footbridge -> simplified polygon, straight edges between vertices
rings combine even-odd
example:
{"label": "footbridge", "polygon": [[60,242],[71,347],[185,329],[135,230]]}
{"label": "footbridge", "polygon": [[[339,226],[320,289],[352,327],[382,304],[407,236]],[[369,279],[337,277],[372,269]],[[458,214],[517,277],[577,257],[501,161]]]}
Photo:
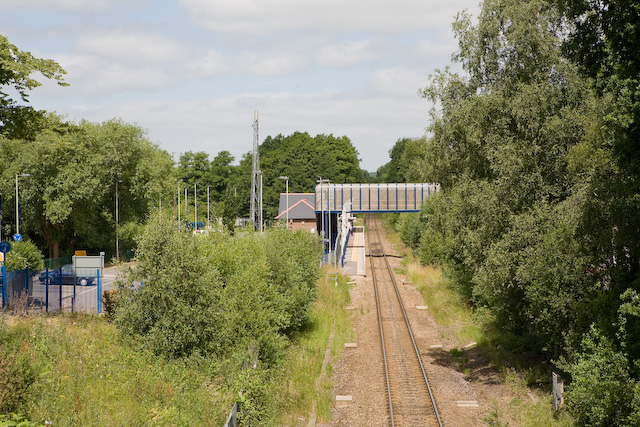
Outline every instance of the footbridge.
{"label": "footbridge", "polygon": [[325,250],[327,255],[326,260],[330,259],[333,252],[334,262],[343,264],[347,246],[350,236],[354,233],[352,213],[419,212],[425,199],[439,192],[440,185],[433,183],[404,183],[334,184],[323,182],[315,187],[315,207],[317,230],[326,243]]}
{"label": "footbridge", "polygon": [[439,191],[441,185],[432,183],[401,183],[341,184],[321,183],[315,187],[315,208],[316,214],[325,215],[329,213],[341,213],[346,202],[350,202],[351,206],[350,211],[354,213],[399,212],[415,212],[419,211],[424,200]]}

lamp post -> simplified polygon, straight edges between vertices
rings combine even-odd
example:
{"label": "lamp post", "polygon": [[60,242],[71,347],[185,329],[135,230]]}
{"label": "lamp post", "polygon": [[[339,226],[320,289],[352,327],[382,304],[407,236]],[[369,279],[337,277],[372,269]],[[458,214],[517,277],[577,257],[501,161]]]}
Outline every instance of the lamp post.
{"label": "lamp post", "polygon": [[210,186],[207,186],[207,226],[210,227]]}
{"label": "lamp post", "polygon": [[116,193],[115,208],[116,230],[116,260],[118,264],[119,262],[119,188],[118,184],[123,182],[121,181],[123,180],[116,180]]}
{"label": "lamp post", "polygon": [[27,177],[31,176],[30,174],[26,173],[22,174],[17,174],[16,177],[16,234],[20,235],[19,228],[19,191],[18,178],[21,177]]}
{"label": "lamp post", "polygon": [[177,208],[178,218],[178,225],[179,227],[181,216],[181,206],[180,185],[180,180],[178,180],[177,185],[177,196],[178,204]]}
{"label": "lamp post", "polygon": [[[329,248],[328,246],[328,251],[329,257],[331,254],[331,214],[330,203],[329,190],[327,190],[327,200],[328,222],[328,229],[329,227],[328,233],[322,233],[329,235],[322,238],[328,238]],[[319,175],[319,180],[317,181],[321,186],[321,198],[323,193],[323,184],[325,183],[329,184],[331,180],[327,179],[322,179]],[[323,211],[322,217],[323,215],[322,226],[323,232],[325,231],[324,224],[324,213]],[[324,199],[321,205],[321,210],[324,211],[324,203]]]}
{"label": "lamp post", "polygon": [[260,232],[262,233],[264,232],[263,215],[263,173],[260,169],[259,171],[258,169],[257,174],[259,178],[259,204],[258,208],[259,214],[259,222]]}
{"label": "lamp post", "polygon": [[198,230],[197,219],[197,182],[194,182],[194,226],[195,230]]}
{"label": "lamp post", "polygon": [[286,227],[288,230],[289,226],[289,217],[288,213],[289,207],[289,194],[288,187],[289,177],[287,176],[280,176],[279,179],[287,181],[286,182]]}

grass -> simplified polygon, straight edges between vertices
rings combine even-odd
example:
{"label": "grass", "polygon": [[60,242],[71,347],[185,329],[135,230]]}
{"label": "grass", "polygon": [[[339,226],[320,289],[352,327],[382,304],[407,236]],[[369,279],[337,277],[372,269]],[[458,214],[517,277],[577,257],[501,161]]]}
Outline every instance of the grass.
{"label": "grass", "polygon": [[488,426],[503,427],[536,427],[540,426],[561,427],[574,426],[573,420],[564,412],[555,413],[551,407],[550,376],[550,367],[541,363],[541,359],[515,350],[518,346],[518,337],[504,335],[493,326],[491,313],[484,311],[474,311],[456,291],[441,267],[433,265],[427,266],[421,265],[411,250],[402,243],[397,233],[385,222],[387,237],[392,243],[396,252],[403,256],[402,274],[406,275],[421,294],[431,313],[442,330],[443,338],[453,340],[458,346],[449,352],[461,373],[468,375],[472,371],[466,366],[470,359],[462,347],[472,342],[478,343],[477,350],[482,357],[488,360],[498,373],[503,385],[509,389],[510,399],[490,402],[491,408],[483,419]]}
{"label": "grass", "polygon": [[349,311],[343,308],[349,304],[349,291],[348,278],[340,275],[337,288],[333,280],[327,280],[324,272],[319,283],[318,298],[311,313],[310,320],[304,332],[295,338],[294,344],[287,352],[284,365],[287,381],[282,393],[285,398],[281,409],[284,415],[282,421],[282,425],[307,425],[310,409],[315,405],[318,422],[330,420],[332,416],[332,397],[331,364],[327,365],[327,373],[319,381],[324,356],[332,329],[334,333],[331,348],[331,359],[335,360],[342,350],[345,342],[353,337]]}
{"label": "grass", "polygon": [[25,403],[29,420],[67,426],[76,425],[123,426],[130,425],[192,425],[213,426],[223,424],[232,398],[220,391],[211,380],[209,367],[199,366],[197,361],[167,361],[140,351],[135,351],[122,342],[119,331],[110,323],[101,318],[85,315],[61,315],[57,316],[36,316],[1,320],[0,339],[6,345],[19,344],[19,352],[29,355],[38,380],[30,388],[30,399]]}
{"label": "grass", "polygon": [[[116,327],[101,317],[77,314],[22,316],[10,316],[0,313],[0,341],[5,351],[28,359],[36,379],[29,389],[28,398],[19,411],[31,421],[61,426],[216,426],[223,425],[236,397],[227,381],[224,363],[211,358],[192,357],[186,360],[166,360],[140,350],[124,339]],[[330,334],[334,331],[331,349],[332,360],[336,358],[352,335],[350,313],[343,308],[349,304],[349,287],[347,277],[340,277],[337,286],[323,273],[318,285],[318,296],[305,329],[292,338],[292,344],[285,352],[283,366],[276,370],[269,395],[278,409],[277,425],[305,425],[314,404],[319,422],[331,419],[332,403],[331,365],[322,379],[318,380]]]}

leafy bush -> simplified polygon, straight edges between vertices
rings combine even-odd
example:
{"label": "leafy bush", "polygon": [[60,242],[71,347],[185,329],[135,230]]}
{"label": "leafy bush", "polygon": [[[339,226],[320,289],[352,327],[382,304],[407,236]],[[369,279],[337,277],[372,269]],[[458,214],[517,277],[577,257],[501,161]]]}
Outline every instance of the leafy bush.
{"label": "leafy bush", "polygon": [[251,233],[233,237],[223,233],[194,236],[185,230],[179,230],[174,222],[158,217],[152,219],[138,243],[137,262],[128,279],[144,281],[144,286],[135,290],[121,283],[115,322],[129,335],[137,338],[140,344],[158,354],[171,358],[182,357],[197,353],[229,357],[236,354],[241,363],[261,361],[269,366],[278,360],[286,343],[286,333],[299,329],[306,321],[309,309],[316,296],[316,282],[319,272],[320,248],[317,241],[306,233],[295,233],[276,229],[264,234]]}
{"label": "leafy bush", "polygon": [[634,415],[634,399],[636,410],[639,397],[636,393],[639,389],[629,374],[629,364],[624,354],[616,350],[612,342],[601,334],[596,328],[592,327],[589,333],[585,335],[582,344],[582,353],[578,354],[576,361],[566,367],[573,379],[567,388],[566,401],[568,408],[575,415],[579,425],[600,426],[630,426],[638,424],[632,422],[634,417],[637,423],[637,414]]}
{"label": "leafy bush", "polygon": [[22,415],[16,414],[4,415],[0,414],[0,427],[44,427],[44,425],[39,423],[35,423],[30,421]]}
{"label": "leafy bush", "polygon": [[207,255],[212,249],[206,247],[205,240],[195,238],[185,230],[178,230],[172,222],[156,217],[146,229],[138,244],[138,262],[128,279],[144,281],[142,288],[135,290],[123,283],[119,290],[121,304],[117,306],[116,323],[128,334],[139,338],[141,344],[154,352],[171,358],[186,356],[197,351],[207,353],[218,352],[216,336],[220,334],[220,313],[222,283],[216,270],[211,268]]}
{"label": "leafy bush", "polygon": [[22,240],[24,241],[12,242],[11,245],[11,251],[6,254],[6,266],[8,271],[22,270],[28,267],[32,273],[39,271],[44,269],[43,255],[33,242]]}

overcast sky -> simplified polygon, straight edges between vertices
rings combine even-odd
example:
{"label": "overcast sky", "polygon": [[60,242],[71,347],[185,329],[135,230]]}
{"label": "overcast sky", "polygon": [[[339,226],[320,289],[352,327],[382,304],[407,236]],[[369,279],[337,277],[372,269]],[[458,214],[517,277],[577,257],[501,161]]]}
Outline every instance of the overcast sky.
{"label": "overcast sky", "polygon": [[206,151],[212,159],[220,150],[228,150],[237,158],[252,149],[254,109],[259,111],[260,141],[269,135],[288,135],[296,131],[349,137],[359,152],[363,169],[374,171],[389,160],[387,153],[399,138],[423,136],[429,123],[430,102],[418,96],[418,89],[427,85],[430,73],[449,64],[457,45],[450,28],[456,13],[465,9],[477,17],[479,0],[48,0],[2,0],[0,32],[20,49],[32,52],[35,56],[57,60],[67,72],[68,88],[47,83],[31,92],[30,101],[34,108],[55,111],[76,122],[83,118],[97,123],[117,117],[146,129],[149,139],[177,157],[185,151]]}

